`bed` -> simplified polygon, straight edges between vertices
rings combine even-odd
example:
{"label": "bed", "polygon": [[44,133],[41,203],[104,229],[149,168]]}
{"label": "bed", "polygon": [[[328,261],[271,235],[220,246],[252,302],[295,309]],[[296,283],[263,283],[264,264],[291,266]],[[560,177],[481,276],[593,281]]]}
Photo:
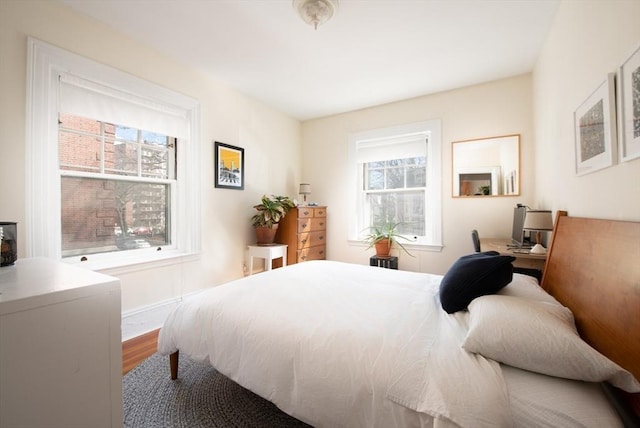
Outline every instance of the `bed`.
{"label": "bed", "polygon": [[[328,261],[306,262],[240,279],[199,294],[196,298],[186,300],[169,316],[159,335],[159,352],[170,356],[172,378],[177,378],[178,353],[212,364],[218,371],[273,403],[289,414],[315,427],[588,426],[621,426],[633,424],[632,416],[622,416],[616,402],[608,399],[601,385],[616,385],[608,391],[640,392],[640,316],[640,223],[576,218],[558,215],[541,288],[533,278],[518,274],[509,275],[508,284],[469,300],[462,310],[444,310],[448,284],[459,284],[455,263],[445,276],[399,271]],[[504,266],[504,260],[487,254],[488,264]],[[461,258],[460,263],[478,263]],[[501,266],[497,281],[504,275]]]}

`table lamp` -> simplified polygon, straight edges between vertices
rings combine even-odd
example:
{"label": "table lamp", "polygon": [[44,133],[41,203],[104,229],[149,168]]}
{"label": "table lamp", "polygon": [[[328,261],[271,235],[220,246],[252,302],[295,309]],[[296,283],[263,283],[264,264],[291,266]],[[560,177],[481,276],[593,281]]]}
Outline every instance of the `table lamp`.
{"label": "table lamp", "polygon": [[536,232],[535,237],[536,243],[531,250],[530,253],[535,254],[545,254],[547,250],[544,246],[541,245],[541,232],[546,231],[553,231],[553,223],[551,211],[547,210],[530,210],[526,212],[523,228],[523,230],[527,230],[532,232]]}
{"label": "table lamp", "polygon": [[303,205],[307,205],[307,195],[311,194],[311,185],[307,183],[301,183],[299,186],[299,194],[303,195],[304,201]]}

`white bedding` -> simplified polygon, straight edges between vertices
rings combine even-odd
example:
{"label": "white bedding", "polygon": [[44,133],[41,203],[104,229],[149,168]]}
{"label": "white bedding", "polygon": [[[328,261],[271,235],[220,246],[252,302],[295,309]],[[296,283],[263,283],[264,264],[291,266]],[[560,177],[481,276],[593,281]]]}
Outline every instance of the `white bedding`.
{"label": "white bedding", "polygon": [[316,427],[382,427],[513,426],[519,423],[511,415],[509,393],[498,362],[464,351],[460,346],[468,329],[468,314],[464,312],[448,315],[441,308],[438,299],[438,286],[442,276],[375,268],[328,261],[312,261],[248,277],[214,288],[182,303],[168,318],[159,336],[159,353],[169,354],[177,350],[195,359],[208,362],[228,377],[274,403],[285,412]]}

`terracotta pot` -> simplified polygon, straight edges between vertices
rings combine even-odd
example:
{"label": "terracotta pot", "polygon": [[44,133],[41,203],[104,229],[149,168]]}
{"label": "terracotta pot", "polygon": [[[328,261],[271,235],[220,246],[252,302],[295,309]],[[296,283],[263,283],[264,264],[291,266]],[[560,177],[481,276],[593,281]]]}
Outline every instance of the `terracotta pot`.
{"label": "terracotta pot", "polygon": [[392,245],[389,239],[384,239],[375,243],[376,255],[378,257],[389,257]]}
{"label": "terracotta pot", "polygon": [[257,245],[269,245],[274,243],[275,239],[276,231],[277,233],[278,224],[274,224],[272,228],[264,227],[259,227],[255,228],[256,233]]}

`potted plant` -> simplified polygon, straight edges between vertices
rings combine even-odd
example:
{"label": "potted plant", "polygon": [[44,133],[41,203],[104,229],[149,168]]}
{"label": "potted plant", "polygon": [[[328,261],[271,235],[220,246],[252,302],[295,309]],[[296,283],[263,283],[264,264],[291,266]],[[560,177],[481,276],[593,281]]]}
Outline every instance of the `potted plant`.
{"label": "potted plant", "polygon": [[367,249],[376,247],[376,257],[389,257],[391,249],[395,245],[402,250],[408,255],[412,257],[414,256],[397,240],[402,239],[410,242],[413,240],[398,233],[398,227],[401,223],[386,222],[379,225],[375,225],[368,228],[369,232],[364,239],[369,245]]}
{"label": "potted plant", "polygon": [[261,202],[253,207],[259,211],[251,218],[252,224],[256,231],[257,244],[262,245],[273,244],[279,222],[291,208],[295,207],[293,200],[287,196],[262,195]]}
{"label": "potted plant", "polygon": [[479,189],[479,194],[484,195],[490,195],[490,186],[488,185],[484,186],[480,186]]}

